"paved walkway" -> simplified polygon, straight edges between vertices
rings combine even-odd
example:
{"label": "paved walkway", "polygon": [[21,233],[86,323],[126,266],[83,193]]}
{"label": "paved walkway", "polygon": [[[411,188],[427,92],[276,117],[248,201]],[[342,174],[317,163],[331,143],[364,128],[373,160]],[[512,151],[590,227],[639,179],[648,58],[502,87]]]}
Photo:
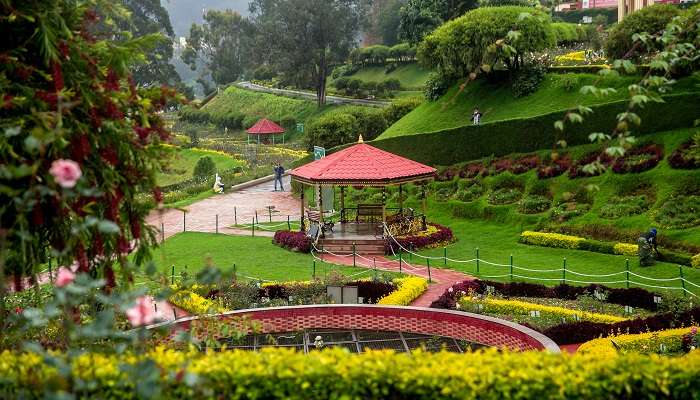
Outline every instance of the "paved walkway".
{"label": "paved walkway", "polygon": [[[435,268],[430,268],[430,277],[432,281],[425,293],[411,303],[411,306],[424,307],[430,307],[431,303],[436,300],[451,286],[462,281],[475,279],[474,277],[457,271],[447,269]],[[397,272],[401,271],[406,274],[429,278],[427,266],[415,266],[402,263],[401,268],[398,261],[388,259],[384,257],[363,258],[357,257],[355,262],[359,266],[374,268],[375,263],[378,270]],[[327,262],[340,265],[353,266],[353,258],[351,257],[323,254],[319,257]]]}
{"label": "paved walkway", "polygon": [[[161,212],[153,210],[146,219],[147,223],[153,226],[160,232],[161,225],[164,229],[164,235],[166,239],[185,230],[197,232],[217,232],[217,214],[219,233],[245,235],[251,234],[250,230],[231,228],[237,221],[239,225],[251,224],[255,217],[257,211],[259,223],[269,222],[268,206],[273,206],[272,221],[287,221],[287,215],[293,220],[299,220],[300,204],[290,193],[291,188],[290,177],[286,176],[283,180],[285,192],[274,191],[274,182],[271,180],[249,188],[214,196],[197,202],[184,208],[186,212],[176,209],[169,209]],[[256,236],[273,236],[275,232],[256,229]]]}

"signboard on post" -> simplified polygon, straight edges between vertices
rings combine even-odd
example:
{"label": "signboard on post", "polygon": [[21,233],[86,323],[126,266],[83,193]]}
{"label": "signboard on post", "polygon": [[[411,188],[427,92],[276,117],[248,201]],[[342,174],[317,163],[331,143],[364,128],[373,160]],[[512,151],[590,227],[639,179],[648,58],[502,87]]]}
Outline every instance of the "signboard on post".
{"label": "signboard on post", "polygon": [[314,154],[314,160],[319,160],[325,157],[326,153],[325,148],[318,146],[314,146],[313,152]]}
{"label": "signboard on post", "polygon": [[302,123],[297,123],[296,126],[296,131],[300,133],[304,133],[304,124]]}

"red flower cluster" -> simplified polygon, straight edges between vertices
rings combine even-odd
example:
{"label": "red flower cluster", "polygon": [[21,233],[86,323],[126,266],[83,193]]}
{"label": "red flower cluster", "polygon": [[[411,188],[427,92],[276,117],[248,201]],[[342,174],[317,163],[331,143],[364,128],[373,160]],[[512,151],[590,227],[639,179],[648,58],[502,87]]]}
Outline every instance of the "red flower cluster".
{"label": "red flower cluster", "polygon": [[613,164],[612,169],[615,173],[621,174],[628,173],[639,173],[654,168],[663,158],[663,149],[661,146],[654,144],[644,146],[628,150],[622,157],[618,157]]}
{"label": "red flower cluster", "polygon": [[458,175],[463,178],[473,178],[480,175],[483,176],[489,176],[489,171],[483,163],[478,162],[476,163],[472,163],[465,165]]}
{"label": "red flower cluster", "polygon": [[538,167],[537,174],[539,179],[543,179],[555,177],[562,175],[565,172],[571,167],[571,161],[570,156],[566,155],[551,161],[551,163],[547,164],[543,164]]}
{"label": "red flower cluster", "polygon": [[438,228],[438,231],[428,236],[413,235],[395,239],[400,245],[400,246],[392,240],[387,240],[385,244],[385,254],[393,254],[402,251],[401,247],[410,250],[423,248],[438,243],[450,242],[453,238],[453,233],[450,228],[435,223],[427,224]]}
{"label": "red flower cluster", "polygon": [[592,174],[583,171],[583,167],[594,162],[595,161],[600,158],[600,162],[605,166],[609,166],[614,162],[614,158],[609,155],[605,152],[592,152],[585,155],[581,158],[576,161],[569,169],[569,177],[573,179],[575,178],[595,176],[600,174],[599,172]]}
{"label": "red flower cluster", "polygon": [[535,154],[536,155],[528,155],[514,161],[510,171],[516,174],[521,174],[529,171],[536,168],[540,165],[540,160],[539,156]]}
{"label": "red flower cluster", "polygon": [[311,239],[303,232],[299,232],[284,230],[276,232],[273,239],[273,243],[288,249],[305,253],[309,253],[311,250]]}
{"label": "red flower cluster", "polygon": [[675,150],[672,153],[668,158],[668,162],[671,168],[678,169],[695,169],[700,168],[700,160],[689,156],[688,152],[692,145],[691,140],[682,144]]}

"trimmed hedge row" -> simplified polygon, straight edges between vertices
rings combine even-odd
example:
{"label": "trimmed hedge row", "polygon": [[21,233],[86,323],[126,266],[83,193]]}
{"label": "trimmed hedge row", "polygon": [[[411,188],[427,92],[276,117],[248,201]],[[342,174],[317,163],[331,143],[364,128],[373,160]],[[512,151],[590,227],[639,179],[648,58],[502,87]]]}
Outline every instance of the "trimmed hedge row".
{"label": "trimmed hedge row", "polygon": [[[372,141],[372,145],[390,152],[404,156],[419,162],[435,165],[449,165],[493,155],[498,157],[513,153],[521,153],[550,148],[555,140],[554,122],[561,119],[565,112],[559,111],[531,118],[499,121],[478,126],[469,125],[435,132],[401,136]],[[696,118],[696,105],[700,103],[700,92],[669,95],[664,97],[665,103],[656,103],[638,111],[643,123],[635,133],[640,135],[693,126]],[[591,107],[595,113],[585,119],[583,124],[567,125],[564,138],[570,146],[590,143],[588,136],[591,132],[607,132],[616,125],[616,115],[626,110],[627,101],[618,101]]]}
{"label": "trimmed hedge row", "polygon": [[0,354],[0,398],[44,398],[59,390],[71,391],[81,398],[123,399],[146,398],[144,385],[149,387],[150,398],[243,399],[434,399],[553,399],[697,399],[700,395],[700,352],[696,351],[680,357],[631,354],[601,358],[593,355],[557,356],[541,352],[514,353],[491,350],[464,354],[416,352],[412,354],[397,354],[390,351],[373,351],[356,355],[342,349],[332,349],[306,354],[279,348],[256,352],[234,351],[200,353],[158,349],[143,353],[115,355],[85,354],[60,371],[46,364],[41,355],[6,351]]}

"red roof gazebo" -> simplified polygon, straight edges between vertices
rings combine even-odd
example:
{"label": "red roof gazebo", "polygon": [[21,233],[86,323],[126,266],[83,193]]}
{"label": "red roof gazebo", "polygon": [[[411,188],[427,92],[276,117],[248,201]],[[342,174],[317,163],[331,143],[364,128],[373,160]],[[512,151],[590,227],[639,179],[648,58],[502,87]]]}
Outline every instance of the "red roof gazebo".
{"label": "red roof gazebo", "polygon": [[[248,135],[248,143],[250,143],[250,135],[254,135],[257,136],[257,142],[259,145],[261,135],[272,135],[273,145],[274,141],[275,135],[280,134],[284,134],[285,131],[283,128],[274,122],[269,120],[270,119],[263,118],[246,131]],[[283,142],[284,140],[284,135],[283,136]]]}
{"label": "red roof gazebo", "polygon": [[[381,187],[383,192],[382,205],[362,205],[377,210],[381,209],[382,223],[386,222],[386,201],[385,188],[391,186],[398,186],[400,209],[403,213],[403,200],[402,185],[411,182],[423,182],[434,178],[437,169],[377,148],[363,142],[361,136],[357,144],[290,171],[291,179],[304,185],[325,186],[340,186],[341,190],[340,206],[341,210],[341,222],[345,222],[344,191],[346,186],[357,186]],[[301,206],[302,216],[304,215],[304,192],[302,189]],[[425,185],[423,185],[423,210],[425,213]],[[324,218],[321,211],[319,217],[321,224]],[[319,204],[319,210],[322,210],[322,204]],[[358,206],[358,216],[361,211]],[[304,226],[302,218],[302,231]]]}

